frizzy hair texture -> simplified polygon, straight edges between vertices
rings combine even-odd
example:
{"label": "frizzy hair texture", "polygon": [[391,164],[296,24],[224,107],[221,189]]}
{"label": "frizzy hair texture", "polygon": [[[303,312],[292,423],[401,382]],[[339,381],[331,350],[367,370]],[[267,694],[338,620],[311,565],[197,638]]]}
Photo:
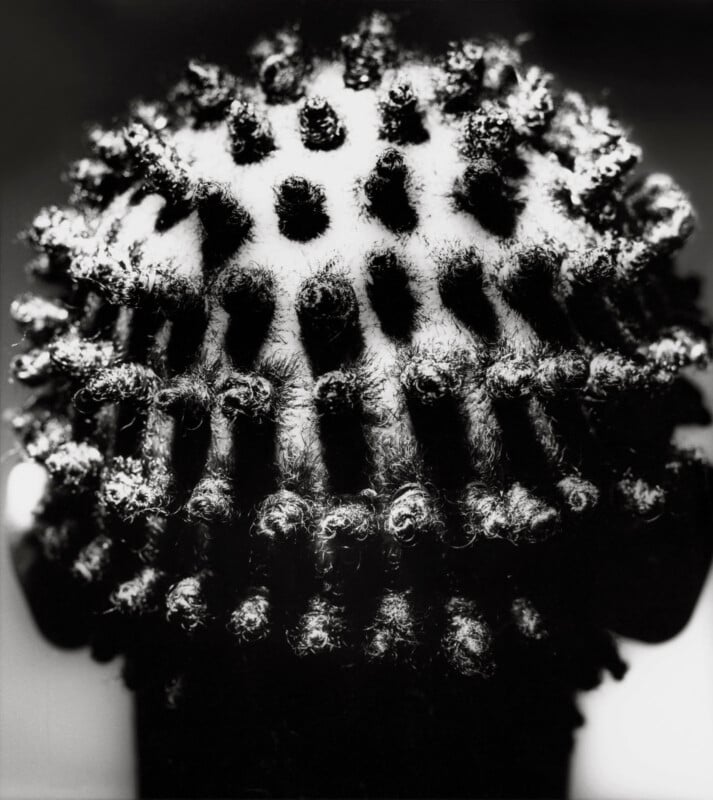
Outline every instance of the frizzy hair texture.
{"label": "frizzy hair texture", "polygon": [[684,368],[708,365],[711,334],[671,263],[693,227],[693,214],[684,193],[667,176],[629,177],[641,153],[610,113],[563,89],[506,42],[455,41],[437,60],[400,50],[389,18],[375,13],[341,41],[341,60],[311,52],[292,28],[255,48],[255,76],[234,76],[212,64],[194,61],[165,101],[137,103],[120,125],[92,130],[91,155],[71,167],[72,202],[40,211],[26,237],[38,253],[31,276],[55,284],[55,300],[25,292],[9,309],[28,347],[12,361],[12,376],[33,391],[12,422],[26,456],[46,465],[51,481],[37,529],[44,555],[80,587],[97,629],[152,630],[154,646],[173,652],[170,671],[137,676],[131,635],[114,635],[132,681],[164,681],[169,704],[190,686],[192,654],[207,646],[239,650],[247,661],[268,650],[280,658],[369,664],[389,669],[431,668],[481,682],[498,671],[506,640],[541,649],[545,659],[561,660],[569,642],[591,641],[590,663],[622,671],[613,647],[601,646],[602,630],[589,615],[585,591],[548,569],[608,537],[681,524],[700,507],[705,463],[671,444],[674,426],[687,420],[674,401]]}

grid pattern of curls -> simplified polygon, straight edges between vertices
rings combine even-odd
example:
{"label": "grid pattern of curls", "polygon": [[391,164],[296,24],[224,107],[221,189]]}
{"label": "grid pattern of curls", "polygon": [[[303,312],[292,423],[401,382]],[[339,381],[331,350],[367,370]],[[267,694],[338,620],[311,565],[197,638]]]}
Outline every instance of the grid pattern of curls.
{"label": "grid pattern of curls", "polygon": [[516,641],[554,660],[586,641],[589,668],[622,666],[587,612],[596,584],[569,581],[567,567],[611,537],[676,527],[698,512],[707,466],[671,444],[673,429],[686,420],[681,371],[709,363],[710,337],[689,282],[675,276],[672,259],[691,231],[693,216],[686,197],[668,176],[629,177],[641,153],[605,108],[590,106],[579,94],[555,89],[549,74],[524,64],[517,50],[499,41],[455,42],[441,59],[401,53],[388,19],[375,14],[342,40],[343,60],[312,53],[292,29],[256,46],[254,76],[234,76],[212,64],[193,61],[166,101],[137,103],[116,127],[91,132],[92,155],[73,166],[71,204],[39,212],[26,237],[41,255],[32,265],[34,278],[54,284],[54,299],[25,293],[10,308],[28,346],[12,363],[13,377],[32,387],[32,396],[13,422],[26,455],[45,464],[51,479],[38,534],[46,557],[64,569],[95,613],[96,632],[128,655],[127,675],[140,682],[130,660],[137,642],[162,654],[169,702],[187,685],[194,652],[280,653],[280,657],[435,668],[485,680]]}

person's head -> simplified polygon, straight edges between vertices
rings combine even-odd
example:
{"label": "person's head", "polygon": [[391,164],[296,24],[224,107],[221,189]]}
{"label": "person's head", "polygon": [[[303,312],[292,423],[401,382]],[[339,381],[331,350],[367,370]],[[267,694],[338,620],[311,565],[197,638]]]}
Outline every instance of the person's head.
{"label": "person's head", "polygon": [[[619,677],[624,669],[607,631],[612,628],[649,637],[684,623],[690,604],[659,622],[638,613],[652,584],[651,555],[671,551],[682,533],[698,546],[687,579],[695,595],[707,567],[705,486],[710,467],[671,443],[674,429],[699,411],[682,371],[708,364],[710,333],[698,316],[689,283],[677,277],[672,262],[694,224],[687,198],[668,176],[630,177],[641,153],[607,109],[557,86],[545,71],[527,64],[517,47],[497,40],[455,42],[436,58],[402,48],[387,17],[375,13],[337,43],[340,53],[316,50],[292,27],[255,46],[253,75],[234,75],[210,63],[193,61],[164,101],[137,103],[119,126],[91,131],[92,156],[72,166],[73,195],[67,208],[44,208],[27,235],[40,254],[32,274],[58,287],[52,298],[26,294],[11,305],[29,347],[13,361],[13,377],[32,386],[33,397],[12,421],[27,456],[45,465],[50,483],[38,521],[37,542],[62,584],[63,635],[91,638],[100,654],[122,652],[130,685],[161,692],[170,708],[205,697],[210,675],[239,706],[244,681],[284,671],[295,676],[297,697],[321,681],[369,693],[366,685],[433,687],[452,715],[466,692],[465,708],[491,719],[527,664],[529,680],[547,697],[595,684],[603,666]],[[657,565],[655,582],[669,579]]]}

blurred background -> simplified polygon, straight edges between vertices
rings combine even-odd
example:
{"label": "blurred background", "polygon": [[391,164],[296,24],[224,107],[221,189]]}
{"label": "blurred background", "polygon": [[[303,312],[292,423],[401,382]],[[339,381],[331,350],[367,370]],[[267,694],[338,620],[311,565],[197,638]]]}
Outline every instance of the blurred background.
{"label": "blurred background", "polygon": [[[26,0],[2,3],[2,151],[2,216],[0,226],[0,294],[3,310],[25,285],[23,266],[30,255],[15,237],[42,205],[65,202],[68,191],[60,178],[69,161],[85,154],[83,134],[90,122],[108,122],[134,98],[161,96],[190,56],[201,56],[239,70],[245,46],[261,32],[297,18],[319,38],[332,42],[371,5],[356,1],[290,2],[251,0]],[[681,258],[681,270],[709,277],[701,301],[713,312],[713,70],[710,47],[713,40],[713,4],[704,0],[637,0],[561,2],[485,2],[458,0],[379,3],[377,7],[398,13],[404,37],[436,49],[452,38],[495,33],[509,38],[526,31],[533,36],[525,48],[526,59],[555,73],[563,84],[609,104],[632,130],[632,139],[644,147],[644,170],[670,172],[690,195],[699,215],[699,230]],[[86,653],[64,653],[51,648],[30,632],[30,620],[9,571],[5,546],[0,557],[0,797],[129,797],[133,790],[130,702],[120,686],[117,665],[92,665]],[[654,646],[624,642],[623,653],[633,667],[624,682],[585,696],[580,704],[590,722],[580,733],[571,777],[572,796],[595,798],[713,798],[713,586],[710,580],[694,615],[684,632],[669,643]],[[17,336],[4,310],[0,315],[0,374],[5,375]],[[11,439],[5,425],[0,435],[0,486],[4,486],[13,461]],[[22,391],[0,379],[0,397],[3,410],[21,401]],[[713,454],[711,430],[686,434]]]}

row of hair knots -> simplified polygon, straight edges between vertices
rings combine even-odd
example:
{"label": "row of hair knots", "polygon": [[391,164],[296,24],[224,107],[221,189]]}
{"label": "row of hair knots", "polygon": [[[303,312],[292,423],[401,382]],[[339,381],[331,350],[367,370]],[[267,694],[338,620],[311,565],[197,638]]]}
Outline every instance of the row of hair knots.
{"label": "row of hair knots", "polygon": [[[331,590],[310,594],[314,582],[307,581],[299,595],[293,596],[283,574],[270,574],[262,560],[254,570],[254,581],[243,589],[226,594],[209,567],[177,579],[155,565],[145,563],[133,577],[114,584],[109,598],[110,607],[126,616],[164,615],[170,627],[188,637],[198,639],[222,629],[237,644],[254,645],[260,642],[287,643],[299,657],[323,655],[352,658],[360,651],[370,662],[398,662],[413,666],[442,656],[458,675],[489,677],[495,668],[498,636],[476,599],[460,594],[449,596],[447,589],[433,593],[403,586],[376,591],[365,605],[363,595],[334,589],[334,553],[352,573],[357,573],[354,547],[369,541],[371,509],[363,502],[346,502],[315,515],[308,499],[284,490],[266,498],[257,511],[253,532],[265,551],[277,543],[291,548],[284,562],[295,568],[295,546],[305,538],[307,528],[314,526],[312,543],[317,553],[317,575],[327,576]],[[515,593],[498,614],[497,630],[509,629],[524,640],[543,641],[554,633],[530,600]],[[101,583],[110,559],[112,541],[100,535],[81,551],[71,570],[79,581]],[[414,506],[423,517],[423,498],[416,498],[422,487],[406,487],[393,501],[386,523],[408,544]]]}
{"label": "row of hair knots", "polygon": [[[646,204],[646,233],[642,239],[633,241],[617,236],[603,238],[586,251],[569,253],[553,243],[513,245],[493,269],[487,268],[476,247],[443,247],[438,259],[439,290],[444,301],[452,303],[466,283],[476,290],[490,282],[513,297],[537,285],[565,295],[574,288],[592,284],[627,283],[637,278],[651,257],[651,249],[660,253],[676,239],[680,245],[686,234],[680,227],[678,191],[661,179],[652,180],[650,196],[643,185],[639,190],[640,204]],[[84,217],[75,210],[49,207],[37,214],[27,235],[31,242],[47,259],[43,272],[89,282],[112,304],[133,306],[153,301],[168,311],[182,299],[184,307],[201,297],[201,287],[165,265],[145,264],[140,247],[131,248],[128,258],[115,256],[110,243],[99,241]],[[203,181],[199,214],[205,233],[205,245],[219,251],[223,259],[250,235],[251,218],[242,205],[219,185]],[[364,192],[371,210],[389,217],[394,224],[409,226],[415,221],[415,212],[408,202],[399,203],[400,191],[409,180],[401,153],[388,149],[377,162],[377,167],[364,183]],[[304,238],[325,225],[324,194],[306,179],[291,177],[281,185],[276,199],[282,231]],[[391,251],[385,251],[380,258],[375,252],[368,256],[370,275],[391,273],[399,286],[407,280],[408,267]]]}
{"label": "row of hair knots", "polygon": [[[560,497],[559,510],[518,482],[506,490],[495,491],[478,481],[468,484],[460,495],[461,536],[446,524],[438,496],[422,482],[402,484],[387,500],[369,490],[356,497],[324,502],[284,489],[266,497],[256,509],[253,526],[258,578],[270,582],[276,557],[291,561],[295,546],[311,548],[317,573],[329,583],[331,593],[340,596],[347,591],[365,552],[378,546],[386,560],[386,569],[398,572],[404,551],[439,543],[459,550],[483,540],[503,539],[515,544],[542,542],[560,530],[563,516],[588,515],[599,503],[601,490],[575,473],[562,477],[555,488]],[[171,477],[164,463],[145,454],[139,457],[116,457],[106,464],[100,450],[89,443],[72,441],[69,422],[48,412],[43,416],[29,412],[14,419],[15,426],[28,454],[46,465],[57,497],[68,499],[98,490],[99,505],[111,515],[127,521],[170,513]],[[630,470],[622,473],[615,486],[619,512],[647,519],[660,514],[667,501],[666,496],[688,475],[685,458],[669,462],[658,483],[651,483]],[[239,513],[232,481],[227,471],[210,471],[195,485],[183,510],[183,517],[193,524],[213,526],[231,525]],[[115,543],[103,533],[80,552],[73,569],[86,581],[101,580]],[[252,380],[243,389],[252,406],[262,406],[270,394],[265,384]],[[176,395],[172,388],[163,392],[161,407],[173,407]],[[334,408],[328,392],[327,408]]]}
{"label": "row of hair knots", "polygon": [[[444,247],[436,254],[437,268],[436,283],[442,302],[454,315],[473,328],[488,322],[489,292],[497,291],[505,302],[517,308],[531,295],[549,293],[563,298],[582,285],[627,284],[639,274],[621,254],[627,252],[618,241],[584,254],[567,255],[553,245],[525,245],[513,249],[491,269],[474,247]],[[112,305],[160,309],[168,318],[205,308],[204,278],[177,274],[170,264],[147,264],[139,247],[131,248],[128,257],[116,257],[109,246],[97,241],[76,212],[49,208],[37,215],[29,236],[35,245],[76,282],[86,284]],[[584,354],[542,352],[536,357],[501,353],[486,373],[488,388],[522,395],[533,390],[532,375],[537,371],[540,383],[554,391],[565,385],[547,376],[574,370],[586,377],[586,370],[573,368],[584,355],[591,366],[589,387],[597,392],[666,380],[670,373],[690,364],[704,366],[710,353],[706,340],[681,327],[669,327],[652,341],[639,343],[646,351],[634,353],[599,352],[588,346]],[[54,374],[81,376],[111,364],[116,358],[110,342],[85,337],[71,321],[69,310],[61,301],[27,293],[13,302],[10,312],[33,347],[12,362],[16,379],[32,384],[39,384]],[[357,295],[348,277],[330,263],[304,281],[294,301],[307,353],[326,366],[335,363],[324,350],[341,356],[358,352],[361,335]],[[420,302],[413,289],[419,279],[412,266],[394,249],[375,249],[366,254],[367,295],[386,334],[406,341],[416,322]],[[231,266],[221,269],[209,289],[221,306],[246,329],[252,327],[263,336],[275,313],[275,279],[269,269]],[[491,328],[478,331],[487,340],[498,340],[498,322],[491,310]],[[143,391],[125,370],[122,380],[140,398]]]}
{"label": "row of hair knots", "polygon": [[[163,615],[172,628],[194,639],[222,628],[239,645],[287,641],[298,656],[329,654],[353,656],[358,649],[371,661],[417,663],[441,653],[460,675],[488,677],[494,669],[495,636],[477,600],[461,595],[450,596],[447,588],[427,592],[409,587],[407,578],[396,587],[376,590],[366,603],[359,589],[345,580],[345,571],[359,579],[360,557],[355,548],[366,544],[372,532],[371,511],[363,502],[347,502],[322,511],[315,520],[309,500],[285,490],[266,498],[258,509],[253,530],[259,560],[253,564],[252,582],[240,590],[227,590],[208,566],[178,579],[156,563],[138,563],[134,576],[117,580],[111,568],[116,542],[103,533],[83,546],[71,564],[71,573],[80,584],[107,589],[109,607],[127,617]],[[406,546],[414,546],[408,537],[420,520],[411,519],[415,508],[420,517],[426,513],[420,487],[404,487],[391,506],[386,523]],[[509,625],[526,639],[543,640],[549,632],[531,601],[515,596],[504,613],[510,618]],[[301,583],[302,590],[293,596],[285,569],[300,569],[294,552],[311,525],[314,529],[310,543],[317,554],[313,580]],[[44,545],[60,552],[74,532],[49,528],[44,531]],[[265,555],[277,543],[290,549],[282,555],[282,572],[271,571]],[[312,593],[318,580],[325,581],[320,592]]]}
{"label": "row of hair knots", "polygon": [[[428,592],[403,583],[397,588],[376,588],[367,598],[357,592],[314,592],[314,581],[308,581],[296,595],[277,577],[255,568],[255,582],[239,590],[226,588],[208,567],[181,578],[166,572],[158,563],[139,563],[132,578],[112,570],[113,552],[117,544],[103,533],[84,545],[69,566],[78,587],[93,587],[98,610],[114,612],[105,620],[130,619],[163,619],[171,631],[188,640],[216,642],[217,637],[256,655],[265,647],[288,647],[299,657],[328,657],[336,660],[362,658],[373,664],[399,664],[413,669],[441,659],[460,676],[488,678],[495,672],[501,637],[513,637],[522,644],[556,642],[560,625],[554,618],[546,620],[533,602],[514,588],[495,610],[490,603],[488,613],[475,597],[443,588]],[[288,541],[305,525],[305,500],[288,492],[266,498],[256,522],[255,537]],[[61,559],[77,533],[69,522],[43,527],[40,539],[49,559]],[[345,515],[355,517],[353,509],[347,505],[324,514],[317,525],[323,554],[343,532]],[[317,570],[323,574],[333,567],[322,557]],[[366,529],[361,520],[355,520],[362,531]]]}
{"label": "row of hair knots", "polygon": [[[372,619],[364,625],[362,619],[353,620],[350,607],[317,594],[308,599],[305,611],[288,622],[285,630],[275,630],[273,605],[268,590],[256,586],[222,622],[233,640],[244,646],[266,641],[285,642],[298,657],[326,657],[352,659],[359,654],[371,663],[395,663],[415,667],[440,657],[458,674],[468,677],[490,677],[496,669],[497,640],[490,625],[475,600],[461,596],[434,600],[432,608],[419,608],[411,591],[388,590],[376,601]],[[191,636],[198,636],[213,623],[205,583],[207,576],[191,576],[173,585],[164,601],[167,621]],[[539,614],[525,598],[515,598],[510,609],[509,627],[524,640],[541,641],[547,638],[548,632]]]}
{"label": "row of hair knots", "polygon": [[[493,40],[481,43],[469,40],[450,43],[446,55],[432,63],[439,68],[434,75],[436,97],[446,113],[456,114],[474,110],[482,100],[505,97],[511,105],[520,127],[542,125],[552,101],[548,98],[545,77],[538,72],[528,76],[525,90],[520,87],[523,70],[519,51],[503,41]],[[273,39],[263,39],[251,50],[259,85],[268,104],[293,103],[307,95],[314,57],[304,45],[297,28],[279,32]],[[345,86],[356,91],[379,89],[386,71],[405,59],[400,57],[392,23],[386,16],[377,12],[364,20],[353,34],[342,37],[343,79]],[[169,107],[172,115],[197,127],[217,122],[224,119],[241,88],[241,81],[215,65],[193,60],[189,63],[184,78],[169,95]],[[389,128],[391,116],[408,118],[413,115],[416,142],[422,134],[412,87],[397,84],[381,99],[385,126]],[[395,133],[400,136],[405,133],[398,119],[393,119]]]}
{"label": "row of hair knots", "polygon": [[[656,174],[639,183],[632,192],[630,205],[635,211],[638,237],[607,236],[584,253],[565,259],[557,252],[548,260],[561,262],[564,271],[559,282],[571,287],[605,280],[626,281],[636,278],[654,258],[670,255],[684,243],[692,228],[692,214],[688,200],[670,179]],[[170,306],[173,299],[199,297],[199,287],[172,274],[169,268],[156,267],[153,271],[140,270],[140,256],[118,260],[84,229],[81,215],[50,207],[34,220],[31,238],[56,266],[68,254],[70,276],[79,279],[88,278],[104,290],[112,302],[133,305],[150,300]],[[210,270],[222,263],[249,238],[253,222],[249,211],[226,187],[217,182],[201,180],[188,191],[185,181],[163,182],[183,186],[182,201],[196,207],[204,233],[203,250],[205,267]],[[402,152],[388,147],[379,157],[374,168],[360,183],[365,210],[396,233],[410,232],[418,225],[418,213],[414,203],[413,178]],[[290,175],[275,190],[275,205],[280,233],[295,241],[307,241],[323,233],[329,225],[324,188],[302,177]],[[556,265],[551,269],[541,269],[533,278],[552,280]],[[44,274],[58,270],[45,264],[40,267]],[[527,261],[526,247],[519,261]]]}
{"label": "row of hair knots", "polygon": [[[218,250],[223,259],[243,243],[250,233],[252,221],[249,211],[227,187],[216,181],[193,180],[171,145],[139,123],[132,123],[125,131],[130,140],[131,160],[139,166],[132,176],[141,182],[145,190],[160,193],[167,201],[169,210],[160,215],[157,225],[169,224],[195,207],[209,239],[210,250]],[[413,207],[414,196],[411,172],[401,151],[388,146],[378,158],[372,170],[360,180],[364,209],[388,229],[398,233],[411,232],[419,220]],[[274,205],[280,233],[293,241],[309,241],[325,232],[330,222],[326,209],[327,199],[324,187],[300,175],[290,175],[274,187]],[[306,104],[301,126],[309,145],[326,149],[337,146],[344,138],[344,128],[324,100],[314,98]],[[252,106],[246,102],[239,107],[237,117],[233,119],[243,132],[246,124],[257,138],[248,141],[242,137],[232,152],[242,160],[255,161],[275,148],[264,124],[256,124]],[[323,113],[318,125],[310,129],[307,123]]]}
{"label": "row of hair knots", "polygon": [[[536,397],[559,397],[574,392],[595,399],[668,386],[681,367],[706,364],[709,351],[704,341],[679,328],[651,345],[636,360],[608,351],[587,356],[573,350],[525,355],[502,348],[466,350],[445,354],[417,348],[404,348],[400,358],[401,388],[412,413],[424,410],[431,414],[463,400],[463,390],[477,385],[496,401]],[[261,425],[279,416],[289,380],[289,369],[262,368],[252,372],[234,371],[217,382],[200,373],[188,373],[166,380],[147,365],[123,361],[111,341],[84,338],[76,326],[68,327],[44,345],[15,360],[16,377],[34,385],[59,377],[78,387],[73,400],[81,412],[109,403],[121,403],[137,409],[157,408],[193,428],[206,422],[215,409],[228,421]],[[130,518],[167,505],[171,477],[160,463],[140,458],[118,458],[108,473],[99,449],[88,442],[73,440],[67,427],[48,420],[46,416],[22,418],[17,427],[28,451],[47,465],[57,491],[74,494],[93,489],[103,481],[103,504]],[[358,312],[353,290],[345,277],[326,272],[306,280],[298,297],[298,311],[306,340],[333,342],[358,323]],[[366,408],[372,407],[368,366],[363,373],[349,366],[320,371],[314,384],[313,402],[320,418],[362,419]],[[517,528],[528,529],[528,523],[516,526],[518,502],[525,496],[516,484],[508,494],[489,498],[477,491],[479,514],[485,509],[494,519],[508,519]],[[206,508],[205,486],[219,507],[229,508],[233,489],[226,476],[197,487],[186,507],[189,519],[193,515],[192,506]],[[562,479],[561,492],[569,506],[571,495],[587,494],[586,485]],[[19,300],[12,310],[27,323],[29,300]],[[483,521],[483,529],[508,530],[508,525]],[[623,479],[622,492],[639,491],[628,479]],[[29,324],[29,337],[34,336],[38,326]],[[43,353],[47,354],[48,366],[43,366]]]}
{"label": "row of hair knots", "polygon": [[[446,547],[464,548],[489,539],[502,539],[517,544],[542,541],[558,532],[564,515],[572,522],[582,515],[587,516],[599,505],[603,489],[580,475],[576,467],[557,461],[541,495],[516,481],[507,488],[498,489],[493,482],[470,482],[456,494],[450,493],[450,506],[457,500],[460,520],[456,526],[444,527],[438,491],[426,489],[418,464],[401,464],[401,476],[378,473],[371,478],[402,487],[388,503],[383,492],[378,498],[368,492],[357,502],[336,509],[337,517],[327,526],[333,528],[340,517],[348,541],[350,530],[384,531],[388,541],[400,547],[439,541]],[[45,465],[50,476],[53,496],[66,499],[95,497],[108,515],[129,522],[156,514],[173,514],[180,509],[183,519],[195,524],[228,525],[241,515],[237,488],[228,469],[217,467],[208,471],[179,503],[174,493],[172,472],[165,463],[145,453],[136,456],[105,458],[100,448],[88,441],[74,441],[68,419],[38,408],[16,415],[12,424],[27,455]],[[663,512],[685,469],[686,459],[674,458],[661,474],[645,474],[618,464],[605,491],[607,506],[628,519],[639,517],[644,521]],[[239,381],[239,392],[247,394],[250,414],[262,413],[269,404],[270,389],[264,380],[250,378]],[[272,498],[290,518],[289,505],[299,507],[302,521],[318,517],[315,503],[288,492]],[[177,414],[175,386],[163,391],[157,405]],[[326,394],[326,406],[331,412],[335,405],[331,392]],[[181,388],[195,390],[195,383],[188,379]],[[396,484],[405,476],[411,475],[412,483]],[[377,505],[383,505],[382,516],[374,516]],[[399,555],[387,547],[387,558]],[[239,404],[233,413],[240,414],[245,405]],[[325,414],[325,398],[319,405]],[[370,538],[359,535],[354,542]],[[249,421],[260,424],[260,416]],[[231,397],[226,413],[236,398]],[[398,451],[387,454],[398,458]],[[363,525],[351,524],[360,519]]]}
{"label": "row of hair knots", "polygon": [[[96,129],[90,138],[98,160],[84,159],[71,170],[78,200],[106,202],[117,192],[138,179],[149,189],[163,194],[172,205],[181,207],[200,200],[200,190],[191,184],[186,167],[164,136],[174,117],[200,127],[226,119],[233,159],[240,164],[259,162],[277,148],[274,133],[265,113],[254,103],[239,94],[237,80],[214,65],[194,61],[189,64],[184,80],[173,90],[168,107],[145,103],[134,106],[133,122],[118,131]],[[482,138],[478,159],[482,171],[487,161],[492,175],[510,167],[498,160],[510,158],[517,143],[539,137],[551,113],[552,99],[546,88],[547,77],[535,69],[520,78],[517,52],[497,41],[487,45],[453,44],[442,64],[441,84],[437,93],[446,111],[475,110],[466,126],[464,151],[472,155],[471,141]],[[297,35],[291,31],[256,49],[261,83],[267,102],[292,102],[305,94],[305,80],[310,71]],[[380,14],[366,20],[355,35],[344,37],[346,66],[344,76],[345,84],[354,89],[373,88],[380,80],[385,67],[393,63],[395,50],[390,23]],[[377,102],[380,115],[379,136],[395,144],[417,144],[428,139],[423,110],[412,84],[398,77]],[[298,124],[305,147],[327,151],[339,147],[348,135],[343,122],[327,98],[309,95],[300,107]],[[498,190],[476,198],[474,165],[470,163],[464,181],[473,190],[462,205],[487,215],[487,208],[497,199]],[[316,202],[319,186],[309,193],[303,191],[300,199],[310,206]],[[476,109],[476,99],[497,97],[506,92],[507,103],[488,99]],[[500,117],[507,119],[507,129],[492,136]],[[315,225],[303,238],[315,236],[325,228]],[[405,175],[391,176],[392,183],[405,183]],[[414,226],[396,221],[393,228],[403,230]],[[456,186],[456,196],[463,200],[463,192]],[[380,204],[385,208],[390,204],[387,197]],[[502,192],[505,183],[494,187]],[[373,173],[384,171],[377,165]]]}
{"label": "row of hair knots", "polygon": [[[387,590],[371,600],[372,614],[367,623],[346,604],[329,599],[319,594],[307,599],[301,612],[277,608],[267,587],[256,586],[246,592],[235,608],[226,612],[223,606],[211,601],[211,574],[206,572],[184,578],[167,586],[166,577],[150,566],[135,577],[119,585],[110,596],[112,607],[127,615],[143,615],[162,611],[169,625],[186,636],[197,639],[221,625],[234,644],[254,648],[261,643],[285,644],[299,657],[322,656],[353,659],[358,653],[370,663],[398,663],[413,668],[436,658],[443,658],[457,675],[489,678],[496,669],[498,638],[476,601],[463,595],[435,598],[426,603],[411,590]],[[553,635],[532,602],[524,597],[514,597],[504,613],[503,626],[523,642],[544,643]]]}
{"label": "row of hair knots", "polygon": [[[656,232],[646,231],[657,252],[679,246],[692,230],[693,218],[687,199],[674,183],[660,175],[626,188],[624,178],[639,158],[639,148],[629,143],[621,126],[602,108],[590,108],[577,93],[567,92],[557,106],[549,87],[550,76],[535,67],[524,69],[518,52],[501,42],[484,43],[453,43],[443,61],[437,96],[447,112],[464,112],[460,152],[467,165],[452,189],[456,206],[474,215],[484,227],[499,236],[512,236],[523,201],[519,186],[526,169],[518,148],[524,143],[554,154],[565,168],[557,181],[566,212],[583,215],[600,228],[613,226],[639,233],[654,221]],[[172,112],[155,104],[137,104],[133,122],[118,131],[95,129],[91,139],[98,160],[84,159],[72,169],[77,199],[104,202],[137,181],[149,190],[161,193],[175,210],[209,205],[218,230],[226,223],[244,236],[249,231],[249,215],[223,187],[191,181],[187,167],[163,135],[171,123]],[[186,77],[171,94],[173,115],[199,126],[226,119],[233,159],[242,165],[261,161],[278,147],[267,115],[255,103],[236,94],[238,81],[214,65],[190,62]],[[417,215],[413,207],[413,183],[401,152],[387,148],[364,183],[368,210],[394,232],[406,232],[417,226]],[[324,188],[300,176],[292,176],[275,189],[280,232],[289,238],[306,242],[328,228]],[[261,82],[268,102],[293,101],[302,96],[309,71],[294,31],[258,48]],[[389,25],[379,16],[368,19],[349,41],[345,83],[354,89],[372,87],[391,57]],[[428,138],[421,106],[410,82],[397,78],[378,102],[380,117],[379,136],[394,144],[417,144]],[[301,104],[298,123],[304,146],[321,151],[339,148],[348,134],[335,108],[322,96],[309,96]],[[656,214],[666,214],[666,225]]]}

